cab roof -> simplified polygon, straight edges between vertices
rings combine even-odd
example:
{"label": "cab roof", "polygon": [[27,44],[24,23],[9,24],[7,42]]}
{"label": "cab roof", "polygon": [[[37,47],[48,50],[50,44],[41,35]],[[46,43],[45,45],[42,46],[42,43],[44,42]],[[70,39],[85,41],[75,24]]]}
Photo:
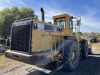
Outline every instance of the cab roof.
{"label": "cab roof", "polygon": [[69,18],[73,17],[67,14],[63,14],[54,16],[53,15],[53,19],[65,17],[69,17]]}

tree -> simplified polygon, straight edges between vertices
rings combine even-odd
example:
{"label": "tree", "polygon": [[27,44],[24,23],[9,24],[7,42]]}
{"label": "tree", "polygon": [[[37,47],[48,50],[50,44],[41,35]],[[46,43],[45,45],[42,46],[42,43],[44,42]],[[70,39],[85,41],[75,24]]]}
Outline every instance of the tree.
{"label": "tree", "polygon": [[28,8],[24,7],[20,9],[20,14],[21,18],[34,17],[35,16],[34,11],[30,8]]}
{"label": "tree", "polygon": [[14,5],[11,9],[7,8],[6,8],[1,11],[0,12],[0,36],[1,34],[4,38],[5,37],[9,35],[10,35],[11,26],[14,21],[17,20],[24,19],[22,18],[35,17],[37,19],[39,18],[34,14],[34,10],[30,8],[25,7],[21,8],[20,9],[15,6]]}
{"label": "tree", "polygon": [[21,19],[20,14],[20,13],[19,9],[15,6],[14,5],[11,9],[12,14],[14,18],[14,20],[16,20]]}

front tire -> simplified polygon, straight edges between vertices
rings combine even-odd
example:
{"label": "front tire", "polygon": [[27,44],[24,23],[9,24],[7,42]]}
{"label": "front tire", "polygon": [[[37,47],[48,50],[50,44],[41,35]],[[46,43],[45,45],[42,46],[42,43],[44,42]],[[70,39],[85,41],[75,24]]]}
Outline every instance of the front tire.
{"label": "front tire", "polygon": [[79,58],[80,54],[77,42],[76,42],[72,40],[65,40],[64,45],[64,49],[63,62],[64,62],[63,67],[62,69],[66,71],[74,71],[77,67],[79,62]]}

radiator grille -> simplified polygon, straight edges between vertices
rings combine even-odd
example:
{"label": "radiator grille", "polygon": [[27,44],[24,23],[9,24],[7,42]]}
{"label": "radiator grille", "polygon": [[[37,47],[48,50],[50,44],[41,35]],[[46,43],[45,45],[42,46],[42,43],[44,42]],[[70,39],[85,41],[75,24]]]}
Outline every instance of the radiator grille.
{"label": "radiator grille", "polygon": [[12,36],[11,40],[12,38],[11,43],[11,50],[23,51],[24,52],[29,52],[30,48],[30,43],[29,45],[30,41],[30,34],[31,36],[30,29],[31,25],[21,25],[23,26],[19,25],[21,26],[16,26],[12,27]]}

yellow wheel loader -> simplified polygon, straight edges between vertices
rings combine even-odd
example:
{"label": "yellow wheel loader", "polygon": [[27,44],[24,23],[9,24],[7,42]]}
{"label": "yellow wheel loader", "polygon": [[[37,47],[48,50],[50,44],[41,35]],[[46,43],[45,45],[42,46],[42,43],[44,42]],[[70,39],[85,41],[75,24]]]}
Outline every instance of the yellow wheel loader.
{"label": "yellow wheel loader", "polygon": [[[81,38],[80,25],[81,18],[79,17],[74,17],[67,14],[64,14],[53,16],[53,24],[49,22],[50,23],[46,23],[44,17],[44,12],[43,8],[41,8],[42,20],[43,21],[36,20],[33,18],[29,18],[23,19],[19,21],[15,21],[12,25],[11,30],[11,38],[10,49],[5,52],[5,56],[9,58],[11,58],[20,61],[36,65],[45,65],[52,62],[55,62],[57,66],[57,68],[61,67],[63,70],[68,71],[72,71],[76,69],[78,65],[80,57],[83,58],[87,58],[88,56],[88,41],[85,39],[83,39]],[[89,49],[91,49],[90,47]]]}

